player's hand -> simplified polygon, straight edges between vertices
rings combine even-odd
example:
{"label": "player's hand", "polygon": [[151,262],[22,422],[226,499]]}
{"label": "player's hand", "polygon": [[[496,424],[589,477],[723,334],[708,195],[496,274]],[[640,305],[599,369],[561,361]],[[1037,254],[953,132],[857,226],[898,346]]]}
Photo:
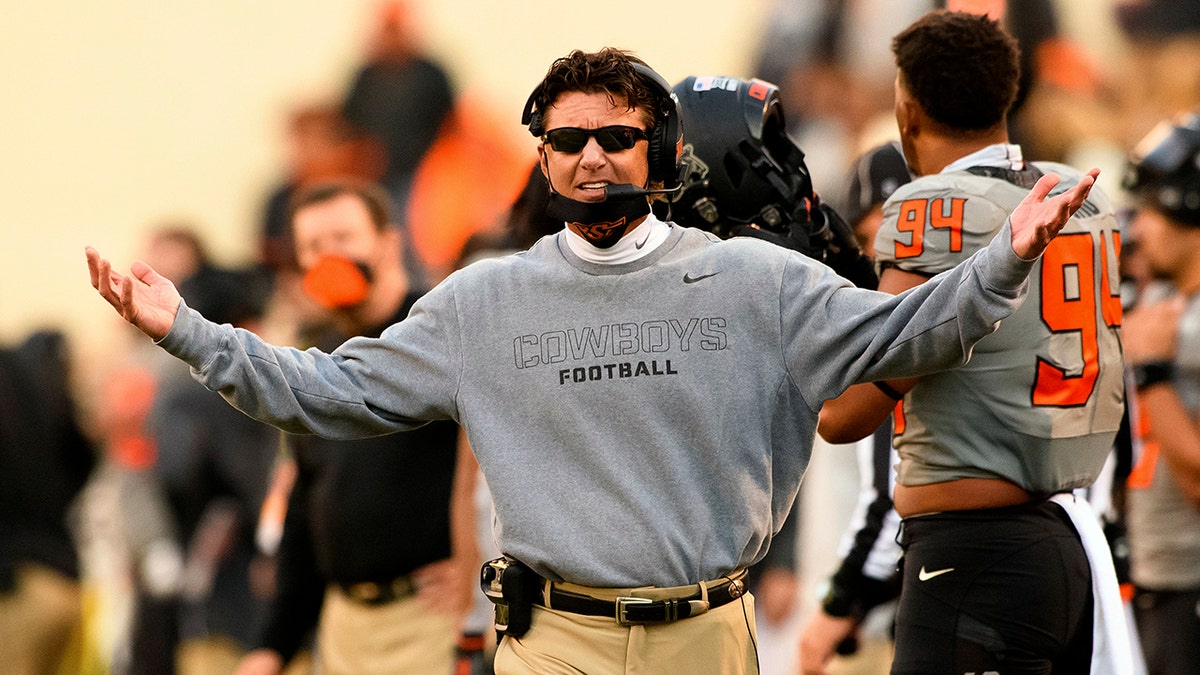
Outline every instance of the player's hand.
{"label": "player's hand", "polygon": [[1140,364],[1158,361],[1171,361],[1175,356],[1179,320],[1185,308],[1185,303],[1180,295],[1165,300],[1149,304],[1139,305],[1126,313],[1122,320],[1121,334],[1123,353],[1127,364]]}
{"label": "player's hand", "polygon": [[754,589],[755,605],[762,613],[766,621],[772,625],[780,625],[791,615],[795,608],[798,600],[799,580],[793,570],[777,567],[769,567],[763,571]]}
{"label": "player's hand", "polygon": [[1047,197],[1061,179],[1057,174],[1050,173],[1041,177],[1029,193],[1010,215],[1013,251],[1022,259],[1032,260],[1040,256],[1069,219],[1083,204],[1100,172],[1098,168],[1094,168],[1081,178],[1080,182],[1069,190],[1052,197]]}
{"label": "player's hand", "polygon": [[417,569],[414,573],[418,599],[431,611],[447,616],[458,618],[465,614],[471,607],[473,597],[475,574],[473,569],[462,561],[451,558],[434,562]]}
{"label": "player's hand", "polygon": [[270,649],[257,649],[246,654],[239,663],[233,675],[279,675],[282,671],[284,664],[280,654]]}
{"label": "player's hand", "polygon": [[817,611],[803,628],[799,641],[799,656],[800,670],[803,675],[826,675],[828,665],[832,659],[839,644],[854,633],[857,626],[856,621],[849,617],[833,617],[822,611]]}
{"label": "player's hand", "polygon": [[159,340],[168,333],[177,313],[181,300],[181,296],[170,281],[156,272],[144,262],[134,262],[129,277],[112,271],[110,262],[89,246],[85,250],[92,285],[107,302],[127,321],[155,340]]}

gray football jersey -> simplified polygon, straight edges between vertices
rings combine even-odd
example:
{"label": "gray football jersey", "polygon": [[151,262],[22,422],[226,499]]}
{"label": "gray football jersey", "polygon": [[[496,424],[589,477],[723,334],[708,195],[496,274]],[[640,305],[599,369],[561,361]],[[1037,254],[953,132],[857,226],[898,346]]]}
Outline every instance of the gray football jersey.
{"label": "gray football jersey", "polygon": [[[1128,505],[1131,572],[1134,582],[1142,587],[1158,590],[1180,590],[1196,588],[1200,583],[1200,513],[1178,487],[1169,464],[1160,454],[1158,444],[1146,435],[1153,421],[1153,410],[1144,415],[1135,395],[1131,409],[1137,454],[1137,461],[1128,481]],[[1190,298],[1178,326],[1174,375],[1171,382],[1181,401],[1194,418],[1200,414],[1200,295]],[[1170,429],[1154,430],[1159,435],[1172,433]]]}
{"label": "gray football jersey", "polygon": [[[966,365],[923,378],[904,400],[896,424],[895,446],[900,456],[897,482],[906,485],[920,485],[970,477],[1005,478],[1033,492],[1050,493],[1091,484],[1105,461],[1122,416],[1124,393],[1119,329],[1121,317],[1118,270],[1119,232],[1111,202],[1101,190],[1093,188],[1087,200],[1050,246],[1030,276],[1030,293],[1023,305],[990,336],[979,341]],[[1030,190],[1004,179],[959,171],[924,177],[899,189],[885,204],[884,219],[875,242],[877,264],[930,276],[949,269],[987,244]],[[1036,163],[1041,173],[1056,172],[1063,178],[1054,195],[1075,185],[1083,174],[1062,164]]]}

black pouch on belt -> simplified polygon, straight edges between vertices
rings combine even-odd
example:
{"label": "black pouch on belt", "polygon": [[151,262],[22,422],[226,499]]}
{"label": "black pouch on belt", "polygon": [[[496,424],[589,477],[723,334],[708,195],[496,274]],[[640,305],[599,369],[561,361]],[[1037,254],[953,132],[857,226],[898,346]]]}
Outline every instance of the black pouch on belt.
{"label": "black pouch on belt", "polygon": [[543,579],[527,566],[515,560],[506,558],[498,558],[484,564],[481,570],[481,587],[484,593],[495,606],[495,627],[498,635],[508,635],[518,639],[527,632],[531,624],[532,607],[534,600],[541,591]]}

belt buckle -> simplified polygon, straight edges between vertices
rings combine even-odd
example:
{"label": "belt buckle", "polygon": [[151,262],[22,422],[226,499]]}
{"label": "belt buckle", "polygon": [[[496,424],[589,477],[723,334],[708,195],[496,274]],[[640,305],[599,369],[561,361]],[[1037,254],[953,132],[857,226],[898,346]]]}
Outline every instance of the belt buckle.
{"label": "belt buckle", "polygon": [[358,602],[366,604],[373,604],[379,602],[382,595],[383,591],[379,584],[372,582],[359,582],[343,588],[346,595]]}
{"label": "belt buckle", "polygon": [[628,619],[628,605],[641,605],[652,604],[654,601],[648,598],[644,598],[625,596],[619,596],[615,602],[615,617],[618,623],[624,626],[642,625],[653,622],[641,621],[632,621]]}

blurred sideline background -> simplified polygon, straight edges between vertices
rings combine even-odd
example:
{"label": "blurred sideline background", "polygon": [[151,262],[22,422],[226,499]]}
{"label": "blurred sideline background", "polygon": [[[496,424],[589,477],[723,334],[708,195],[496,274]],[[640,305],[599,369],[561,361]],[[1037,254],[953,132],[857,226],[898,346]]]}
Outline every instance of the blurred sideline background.
{"label": "blurred sideline background", "polygon": [[[0,113],[0,147],[5,155],[0,175],[8,205],[2,217],[5,245],[0,248],[0,339],[11,340],[43,325],[65,327],[88,357],[102,358],[116,317],[88,286],[83,245],[92,244],[125,270],[151,228],[165,219],[180,218],[199,223],[218,263],[249,262],[263,200],[281,170],[285,111],[302,101],[339,96],[362,59],[376,4],[371,0],[284,2],[114,0],[110,3],[12,3],[5,9],[6,37],[0,44],[6,94]],[[412,3],[416,22],[430,53],[447,68],[460,95],[487,101],[503,129],[534,153],[534,142],[519,124],[521,106],[552,60],[574,48],[620,47],[634,50],[673,82],[694,71],[744,75],[762,19],[764,0],[654,4],[622,0],[589,6],[534,0],[517,3],[453,0]]]}
{"label": "blurred sideline background", "polygon": [[[125,268],[150,229],[165,219],[184,218],[200,224],[218,262],[237,263],[251,259],[260,210],[282,162],[285,111],[301,102],[338,96],[361,61],[375,6],[373,0],[283,2],[117,0],[107,3],[11,3],[5,8],[6,38],[0,45],[6,103],[0,107],[0,179],[7,203],[0,220],[6,245],[0,247],[0,340],[12,340],[39,326],[58,326],[87,339],[76,347],[103,355],[114,317],[88,286],[81,248],[90,243]],[[520,106],[551,60],[574,48],[593,50],[607,45],[634,50],[673,83],[691,73],[748,76],[768,20],[769,0],[646,3],[616,0],[590,6],[534,0],[511,4],[472,0],[412,2],[416,23],[430,54],[448,68],[459,94],[487,102],[503,129],[534,152],[534,142],[519,124]],[[1059,2],[1065,30],[1103,63],[1117,63],[1123,54],[1110,17],[1112,0]]]}
{"label": "blurred sideline background", "polygon": [[[320,0],[312,2],[205,0],[115,0],[107,3],[9,3],[4,11],[6,34],[0,49],[5,98],[0,110],[0,179],[6,206],[0,213],[0,342],[14,342],[38,328],[63,329],[74,356],[84,409],[103,408],[102,389],[94,384],[112,360],[129,355],[130,331],[89,285],[82,248],[92,244],[124,272],[163,222],[194,223],[218,265],[242,265],[255,261],[264,202],[285,174],[287,115],[300,105],[340,98],[366,55],[366,45],[377,16],[377,0]],[[572,3],[413,0],[409,3],[421,50],[449,71],[456,94],[485,115],[502,139],[534,159],[536,142],[519,123],[523,103],[552,60],[576,48],[590,51],[609,46],[633,50],[672,83],[692,74],[756,76],[756,62],[777,43],[764,43],[783,17],[801,17],[825,0],[777,0]],[[1105,80],[1098,94],[1074,99],[1070,81],[1056,93],[1041,124],[1071,141],[1062,158],[1081,167],[1102,166],[1101,185],[1119,199],[1120,168],[1129,144],[1177,106],[1154,96],[1156,84],[1197,76],[1200,51],[1182,52],[1185,69],[1164,68],[1134,54],[1114,22],[1115,0],[1057,0],[1060,30]],[[807,583],[828,573],[858,488],[854,453],[817,450],[804,485],[805,514],[800,550]],[[876,130],[856,133],[857,148],[830,148],[836,135],[815,122],[798,138],[820,192],[841,180],[849,159],[883,135],[894,134],[888,79]],[[867,30],[853,36],[890,69],[890,37],[909,23],[916,0],[847,0]],[[779,83],[790,100],[807,101],[811,81],[802,77]],[[778,634],[782,661],[793,653],[794,621]],[[466,195],[489,187],[467,181],[457,187]],[[1176,82],[1180,90],[1195,93],[1200,87],[1196,82]],[[836,94],[822,101],[827,110],[843,105]],[[800,111],[788,104],[789,121]],[[1083,98],[1100,106],[1076,105]]]}

